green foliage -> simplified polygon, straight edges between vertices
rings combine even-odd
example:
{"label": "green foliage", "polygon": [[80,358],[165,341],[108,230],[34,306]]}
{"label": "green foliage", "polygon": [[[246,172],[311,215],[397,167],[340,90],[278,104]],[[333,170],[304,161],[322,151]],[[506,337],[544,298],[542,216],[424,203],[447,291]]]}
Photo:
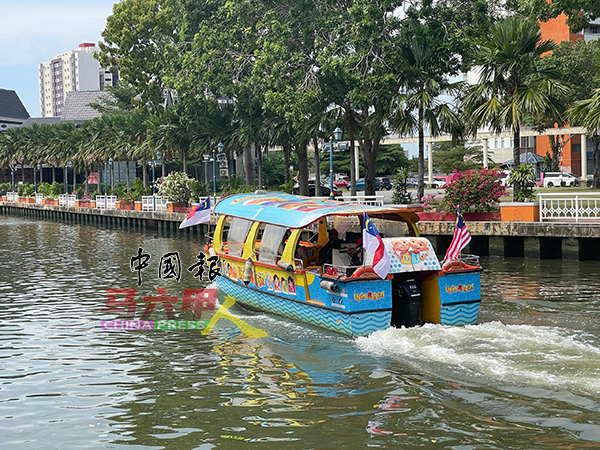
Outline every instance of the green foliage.
{"label": "green foliage", "polygon": [[33,184],[26,183],[24,184],[19,184],[18,187],[18,192],[19,196],[23,197],[27,197],[33,195],[35,192],[35,188]]}
{"label": "green foliage", "polygon": [[7,192],[10,192],[12,188],[12,184],[10,183],[0,183],[0,195],[4,196]]}
{"label": "green foliage", "polygon": [[434,166],[440,173],[447,174],[454,172],[460,172],[481,167],[483,158],[482,147],[479,146],[467,147],[463,144],[454,146],[450,143],[433,144],[433,160]]}
{"label": "green foliage", "polygon": [[285,181],[283,152],[269,152],[268,155],[263,158],[263,179],[265,186],[274,187],[281,185]]}
{"label": "green foliage", "polygon": [[535,201],[535,195],[534,191],[536,179],[535,171],[532,165],[521,165],[511,171],[507,182],[512,185],[518,184],[519,188],[514,197],[516,201],[520,202]]}
{"label": "green foliage", "polygon": [[208,185],[204,183],[201,183],[193,179],[191,189],[192,192],[191,197],[191,201],[194,203],[198,202],[200,197],[205,197],[210,195]]}
{"label": "green foliage", "polygon": [[293,190],[294,182],[294,180],[293,179],[288,182],[289,183],[281,184],[279,187],[279,191],[291,194]]}
{"label": "green foliage", "polygon": [[502,172],[497,170],[479,169],[456,173],[449,182],[445,185],[445,194],[442,205],[444,211],[451,213],[456,211],[457,206],[460,206],[462,212],[490,212],[494,210],[500,201],[501,197],[507,195],[506,188],[502,185],[501,180]]}
{"label": "green foliage", "polygon": [[172,172],[165,177],[160,178],[158,181],[158,190],[159,194],[165,196],[170,202],[177,203],[181,203],[189,206],[192,193],[193,180],[186,174],[182,172]]}
{"label": "green foliage", "polygon": [[246,185],[242,176],[238,176],[229,180],[228,184],[223,188],[221,195],[223,197],[236,194],[243,193],[248,193],[253,192],[258,188],[251,185]]}
{"label": "green foliage", "polygon": [[38,193],[43,194],[45,198],[50,199],[54,199],[58,198],[58,195],[64,193],[64,185],[61,183],[54,183],[52,184],[45,182],[38,185]]}
{"label": "green foliage", "polygon": [[393,183],[392,203],[397,204],[409,204],[413,202],[412,194],[408,192],[407,181],[409,177],[409,170],[407,166],[403,168],[398,170]]}

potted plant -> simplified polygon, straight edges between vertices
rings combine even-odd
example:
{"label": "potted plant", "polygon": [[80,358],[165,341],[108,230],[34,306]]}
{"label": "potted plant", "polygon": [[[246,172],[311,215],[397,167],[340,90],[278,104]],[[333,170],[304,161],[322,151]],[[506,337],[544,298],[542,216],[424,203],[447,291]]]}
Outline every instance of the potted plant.
{"label": "potted plant", "polygon": [[535,185],[536,179],[534,169],[532,165],[522,165],[512,170],[508,178],[508,183],[514,186],[515,184],[520,187],[515,196],[515,202],[500,203],[501,217],[501,221],[508,221],[535,222],[539,221],[539,204],[535,200]]}

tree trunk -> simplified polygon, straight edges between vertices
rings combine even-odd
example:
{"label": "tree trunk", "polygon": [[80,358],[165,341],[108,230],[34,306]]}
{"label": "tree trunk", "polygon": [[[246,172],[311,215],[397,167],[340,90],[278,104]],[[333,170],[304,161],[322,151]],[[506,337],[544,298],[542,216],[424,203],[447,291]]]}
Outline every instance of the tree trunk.
{"label": "tree trunk", "polygon": [[24,165],[25,164],[21,163],[22,179],[22,183],[25,184],[25,174]]}
{"label": "tree trunk", "polygon": [[85,179],[84,184],[84,196],[88,196],[89,194],[89,183],[88,183],[90,171],[86,170],[84,172]]}
{"label": "tree trunk", "polygon": [[315,196],[321,196],[320,173],[320,150],[317,137],[313,137],[313,141],[315,164]]}
{"label": "tree trunk", "polygon": [[[517,124],[513,129],[513,165],[512,169],[516,169],[520,164],[520,128]],[[513,199],[516,203],[518,193],[521,187],[519,182],[515,181],[513,185]]]}
{"label": "tree trunk", "polygon": [[56,181],[56,172],[54,164],[52,167],[52,183],[53,185]]}
{"label": "tree trunk", "polygon": [[181,150],[182,164],[182,171],[183,173],[187,173],[187,157],[186,150],[182,148]]}
{"label": "tree trunk", "polygon": [[290,179],[289,164],[290,166],[290,156],[291,150],[289,142],[285,142],[283,145],[284,159],[284,179],[286,184],[289,183]]}
{"label": "tree trunk", "polygon": [[363,161],[365,168],[365,195],[375,195],[376,192],[375,187],[376,163],[379,141],[377,140],[371,139],[369,131],[365,131],[365,137],[363,141]]}
{"label": "tree trunk", "polygon": [[[300,195],[309,196],[308,179],[308,164],[307,147],[307,143],[308,142],[304,141],[299,144],[297,151],[299,171],[298,176],[298,180],[300,188]],[[320,179],[315,182],[319,183]]]}
{"label": "tree trunk", "polygon": [[424,112],[421,107],[418,112],[418,177],[417,192],[416,196],[418,201],[420,201],[424,195],[424,169],[425,171],[424,162],[425,157],[424,154],[424,128],[423,124],[424,116]]}
{"label": "tree trunk", "polygon": [[254,143],[247,145],[244,149],[244,158],[245,180],[247,185],[251,186],[255,184],[255,180],[254,173],[255,172],[254,165],[254,156],[255,144]]}
{"label": "tree trunk", "polygon": [[258,168],[258,185],[259,189],[263,189],[263,164],[262,145],[258,144],[257,162]]}
{"label": "tree trunk", "polygon": [[349,127],[350,151],[350,196],[356,196],[356,181],[357,177],[356,168],[355,144],[354,133],[353,127]]}

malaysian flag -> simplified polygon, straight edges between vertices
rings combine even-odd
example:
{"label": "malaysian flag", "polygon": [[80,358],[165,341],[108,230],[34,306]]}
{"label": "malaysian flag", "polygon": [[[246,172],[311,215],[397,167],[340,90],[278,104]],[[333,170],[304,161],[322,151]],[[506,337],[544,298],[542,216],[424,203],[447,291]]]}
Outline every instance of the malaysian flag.
{"label": "malaysian flag", "polygon": [[374,255],[373,260],[373,271],[382,279],[386,278],[390,270],[390,260],[381,237],[376,228],[375,225],[365,212],[363,214],[363,245],[366,251]]}
{"label": "malaysian flag", "polygon": [[194,208],[193,207],[191,211],[187,217],[183,220],[179,227],[179,229],[195,225],[206,222],[210,220],[211,213],[210,202],[210,197],[206,197],[204,201]]}
{"label": "malaysian flag", "polygon": [[469,231],[467,228],[464,220],[460,210],[460,205],[457,208],[457,217],[456,226],[453,239],[447,251],[445,259],[447,261],[454,260],[458,259],[460,253],[471,240],[471,236]]}

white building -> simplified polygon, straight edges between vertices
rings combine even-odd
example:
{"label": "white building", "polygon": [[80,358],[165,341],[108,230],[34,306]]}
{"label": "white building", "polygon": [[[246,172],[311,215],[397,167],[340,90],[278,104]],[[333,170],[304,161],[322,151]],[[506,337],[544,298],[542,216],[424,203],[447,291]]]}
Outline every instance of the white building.
{"label": "white building", "polygon": [[60,117],[64,109],[66,93],[74,91],[94,91],[103,90],[107,86],[115,86],[118,77],[108,69],[100,68],[98,62],[93,56],[98,50],[94,43],[81,43],[78,49],[69,51],[55,56],[50,60],[39,65],[40,111],[42,117]]}

